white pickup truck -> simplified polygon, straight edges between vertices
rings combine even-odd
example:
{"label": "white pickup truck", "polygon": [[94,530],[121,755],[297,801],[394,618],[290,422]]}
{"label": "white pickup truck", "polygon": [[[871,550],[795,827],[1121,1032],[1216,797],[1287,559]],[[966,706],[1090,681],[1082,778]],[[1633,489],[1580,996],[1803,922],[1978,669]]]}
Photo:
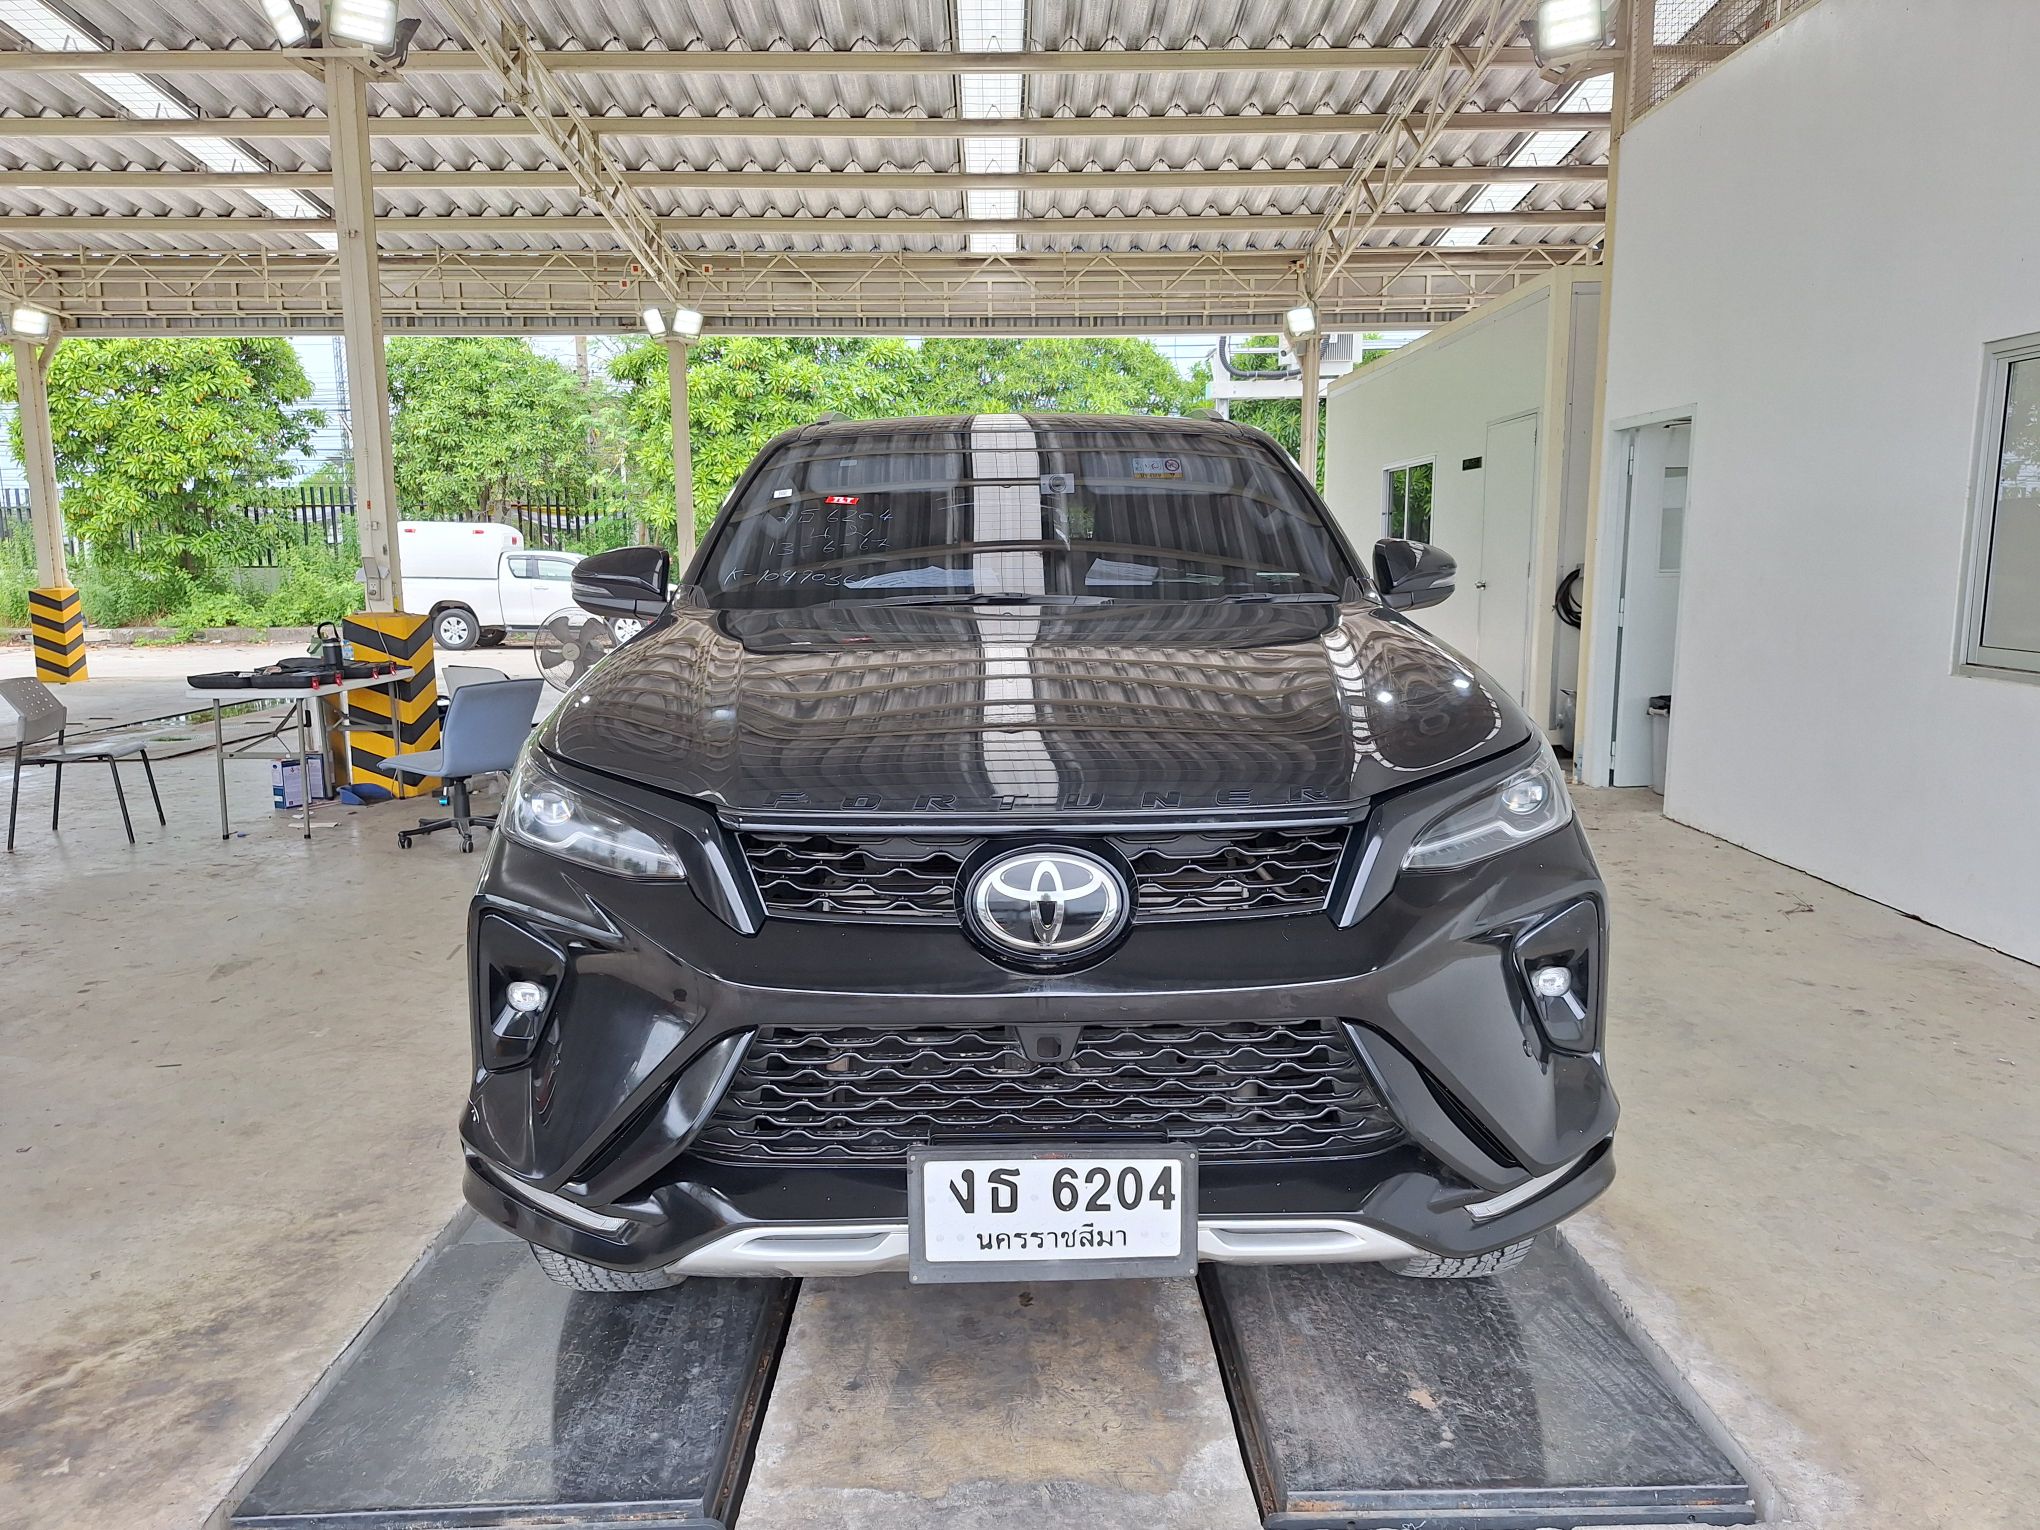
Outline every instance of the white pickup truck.
{"label": "white pickup truck", "polygon": [[513,527],[490,523],[402,521],[399,527],[404,609],[432,615],[434,644],[441,649],[460,651],[501,642],[508,633],[531,633],[562,612],[579,614],[572,601],[571,572],[580,555],[525,548],[523,535]]}

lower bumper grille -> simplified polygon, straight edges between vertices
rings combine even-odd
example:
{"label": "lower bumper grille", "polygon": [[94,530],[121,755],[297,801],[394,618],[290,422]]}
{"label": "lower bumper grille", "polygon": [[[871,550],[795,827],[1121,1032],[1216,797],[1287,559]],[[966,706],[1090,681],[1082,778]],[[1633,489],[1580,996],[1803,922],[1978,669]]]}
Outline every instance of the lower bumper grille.
{"label": "lower bumper grille", "polygon": [[766,1029],[755,1038],[736,1080],[692,1147],[703,1156],[730,1162],[899,1163],[915,1147],[1050,1141],[1165,1142],[1194,1146],[1203,1157],[1237,1160],[1346,1155],[1385,1147],[1402,1136],[1336,1021],[1293,1020],[1086,1026],[1067,1058],[1047,1065],[1030,1061],[1010,1026]]}

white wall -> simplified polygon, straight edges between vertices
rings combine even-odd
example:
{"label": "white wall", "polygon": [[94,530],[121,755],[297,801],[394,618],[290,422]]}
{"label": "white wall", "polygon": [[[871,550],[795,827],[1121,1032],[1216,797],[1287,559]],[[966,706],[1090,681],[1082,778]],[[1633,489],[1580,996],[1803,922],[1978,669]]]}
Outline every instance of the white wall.
{"label": "white wall", "polygon": [[[2040,87],[2040,5],[2031,0],[1821,0],[1638,122],[1622,144],[1607,406],[1610,421],[1690,406],[1695,420],[1666,812],[1671,816],[2030,960],[2040,948],[2040,685],[1952,674],[1984,344],[2040,329]],[[1597,578],[1592,628],[1596,713],[1605,681],[1609,578]],[[1600,551],[1606,555],[1619,493],[1601,495]]]}
{"label": "white wall", "polygon": [[1484,481],[1481,471],[1462,471],[1463,460],[1483,456],[1489,423],[1541,409],[1546,393],[1550,288],[1542,284],[1511,300],[1445,328],[1342,379],[1328,391],[1326,430],[1326,497],[1350,539],[1364,553],[1382,533],[1384,469],[1414,460],[1435,460],[1431,541],[1453,555],[1460,565],[1459,587],[1452,598],[1417,617],[1430,631],[1478,661],[1472,584],[1478,579]]}

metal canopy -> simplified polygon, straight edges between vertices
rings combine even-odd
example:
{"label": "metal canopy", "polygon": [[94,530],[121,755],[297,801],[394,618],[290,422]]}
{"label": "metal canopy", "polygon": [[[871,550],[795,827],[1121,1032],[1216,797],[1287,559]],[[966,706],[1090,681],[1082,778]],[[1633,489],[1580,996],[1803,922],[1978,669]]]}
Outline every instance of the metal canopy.
{"label": "metal canopy", "polygon": [[[582,332],[633,328],[646,305],[684,303],[705,312],[712,332],[1170,332],[1264,328],[1308,294],[1330,328],[1439,322],[1550,268],[1598,255],[1612,114],[1603,59],[1563,75],[1540,71],[1521,38],[1530,0],[820,0],[637,0],[400,0],[421,24],[405,61],[392,68],[357,50],[278,49],[258,0],[188,0],[174,7],[133,7],[116,0],[0,0],[0,286],[59,312],[71,333],[321,332],[341,328],[326,68],[337,59],[366,70],[384,323],[393,332]],[[1665,43],[1656,52],[1702,64],[1726,49]]]}

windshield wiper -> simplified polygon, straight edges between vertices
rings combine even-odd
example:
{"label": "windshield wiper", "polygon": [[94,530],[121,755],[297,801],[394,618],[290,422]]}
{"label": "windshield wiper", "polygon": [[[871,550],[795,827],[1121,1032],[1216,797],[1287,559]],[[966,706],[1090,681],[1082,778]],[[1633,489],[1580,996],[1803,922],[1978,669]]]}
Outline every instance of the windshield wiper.
{"label": "windshield wiper", "polygon": [[999,593],[971,592],[962,593],[913,595],[878,599],[870,603],[887,606],[918,605],[960,605],[964,606],[1061,604],[1070,602],[1074,597],[1037,593]]}
{"label": "windshield wiper", "polygon": [[1340,597],[1327,592],[1290,592],[1278,593],[1270,592],[1248,593],[1243,592],[1211,597],[1213,601],[1221,603],[1329,602],[1336,603]]}

